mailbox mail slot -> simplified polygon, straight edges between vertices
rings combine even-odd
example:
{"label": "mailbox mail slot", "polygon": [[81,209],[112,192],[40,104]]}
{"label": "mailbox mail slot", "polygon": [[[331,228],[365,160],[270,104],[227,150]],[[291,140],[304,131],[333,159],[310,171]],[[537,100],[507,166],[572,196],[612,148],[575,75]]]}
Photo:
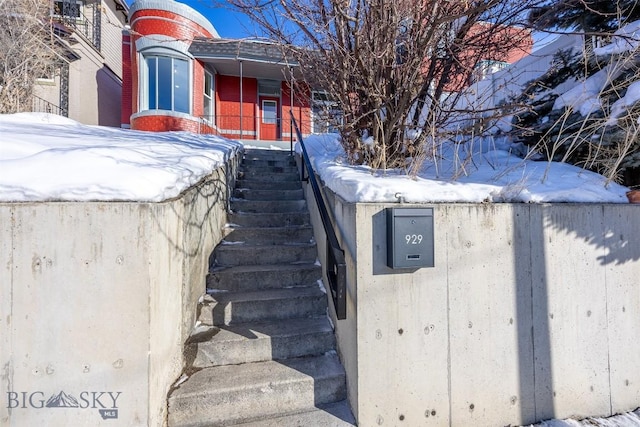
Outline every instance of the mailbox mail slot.
{"label": "mailbox mail slot", "polygon": [[434,235],[433,208],[386,208],[387,228],[387,266],[394,269],[409,268],[434,267]]}

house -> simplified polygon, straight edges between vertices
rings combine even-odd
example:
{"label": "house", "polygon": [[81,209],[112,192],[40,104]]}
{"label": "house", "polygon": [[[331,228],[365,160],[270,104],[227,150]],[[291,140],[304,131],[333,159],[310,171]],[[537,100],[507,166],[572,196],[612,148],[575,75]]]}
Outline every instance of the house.
{"label": "house", "polygon": [[298,64],[284,55],[276,45],[255,40],[233,40],[221,38],[211,23],[201,14],[184,4],[173,1],[138,0],[130,8],[130,27],[123,37],[123,86],[132,90],[124,90],[122,100],[122,126],[137,130],[156,131],[183,130],[201,133],[212,133],[236,139],[251,140],[285,140],[293,137],[288,112],[293,111],[304,135],[312,132],[311,92],[304,86],[294,84],[299,77]]}
{"label": "house", "polygon": [[[122,127],[148,131],[184,130],[200,133],[212,133],[240,140],[285,140],[293,137],[288,112],[293,113],[304,135],[333,130],[325,114],[327,110],[339,116],[340,110],[328,100],[326,94],[296,83],[302,82],[298,63],[285,55],[279,46],[262,41],[246,39],[238,40],[221,38],[212,24],[201,14],[187,5],[171,0],[138,0],[130,6],[130,27],[123,35],[123,78]],[[519,59],[530,52],[532,44],[530,31],[506,26],[494,36],[498,39],[495,52],[484,51],[475,78],[479,79],[487,75],[490,71]],[[453,78],[446,91],[459,91],[471,84],[467,79]],[[482,35],[482,28],[478,27],[472,35]]]}
{"label": "house", "polygon": [[122,79],[121,33],[128,19],[128,8],[124,0],[50,0],[50,18],[52,30],[58,43],[63,45],[65,53],[51,73],[38,79],[34,89],[32,111],[56,113],[73,119],[85,124],[112,126],[120,126]]}

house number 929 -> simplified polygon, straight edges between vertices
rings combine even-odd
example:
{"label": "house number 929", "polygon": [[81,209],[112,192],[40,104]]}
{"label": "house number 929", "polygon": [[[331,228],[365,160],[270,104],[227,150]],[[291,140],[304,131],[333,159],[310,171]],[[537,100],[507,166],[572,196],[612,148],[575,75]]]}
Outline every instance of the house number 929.
{"label": "house number 929", "polygon": [[408,234],[406,235],[405,236],[406,244],[417,245],[421,243],[424,237],[420,234]]}

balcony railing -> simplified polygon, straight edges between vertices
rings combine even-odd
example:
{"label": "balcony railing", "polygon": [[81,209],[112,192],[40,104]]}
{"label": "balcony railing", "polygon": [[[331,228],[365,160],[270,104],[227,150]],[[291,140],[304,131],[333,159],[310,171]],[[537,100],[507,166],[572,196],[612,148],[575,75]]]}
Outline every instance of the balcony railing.
{"label": "balcony railing", "polygon": [[53,21],[58,22],[80,34],[82,36],[99,51],[101,50],[101,14],[99,4],[88,4],[74,0],[53,0],[53,6],[52,17]]}
{"label": "balcony railing", "polygon": [[64,116],[66,117],[67,115],[60,107],[44,99],[37,96],[33,96],[32,101],[32,112],[38,112],[54,114]]}

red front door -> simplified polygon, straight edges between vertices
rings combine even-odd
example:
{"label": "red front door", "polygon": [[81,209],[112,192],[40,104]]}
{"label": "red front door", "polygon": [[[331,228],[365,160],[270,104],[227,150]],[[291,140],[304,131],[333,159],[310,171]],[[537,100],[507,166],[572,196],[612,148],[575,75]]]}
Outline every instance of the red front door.
{"label": "red front door", "polygon": [[260,139],[267,140],[278,140],[280,136],[279,98],[260,96]]}

